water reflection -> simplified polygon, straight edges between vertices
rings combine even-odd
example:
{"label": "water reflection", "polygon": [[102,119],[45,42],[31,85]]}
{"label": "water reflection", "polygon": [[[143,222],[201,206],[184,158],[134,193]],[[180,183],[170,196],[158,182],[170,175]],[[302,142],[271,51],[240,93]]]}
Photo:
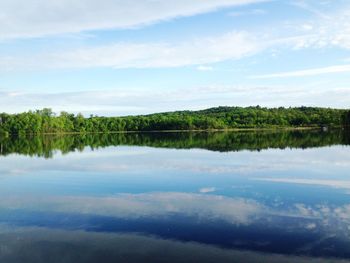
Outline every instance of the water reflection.
{"label": "water reflection", "polygon": [[350,262],[350,179],[348,173],[350,166],[350,151],[346,131],[335,130],[328,132],[309,131],[249,133],[166,133],[91,135],[31,138],[5,138],[1,139],[0,176],[0,262],[209,262]]}
{"label": "water reflection", "polygon": [[168,239],[214,245],[220,247],[289,254],[300,254],[312,256],[335,256],[350,257],[350,253],[348,249],[350,234],[349,228],[350,220],[349,214],[350,205],[335,207],[325,205],[309,206],[301,203],[291,204],[283,208],[269,207],[254,200],[239,198],[230,198],[222,196],[183,193],[151,193],[134,195],[127,194],[110,197],[60,197],[16,199],[16,198],[5,199],[1,201],[1,222],[17,227],[36,227],[57,228],[71,230],[83,230],[91,232],[128,233],[141,233]]}
{"label": "water reflection", "polygon": [[0,232],[0,242],[4,244],[0,254],[0,261],[8,263],[20,263],[24,262],[35,263],[46,263],[49,257],[51,263],[61,262],[59,263],[81,262],[90,263],[103,262],[107,263],[122,262],[136,263],[143,262],[213,262],[226,262],[249,263],[267,262],[272,263],[290,263],[294,262],[303,263],[329,263],[333,262],[344,263],[349,261],[338,259],[328,259],[291,256],[236,250],[228,250],[208,245],[192,242],[180,242],[173,240],[166,240],[148,236],[143,236],[135,234],[124,234],[96,233],[80,231],[73,231],[55,230],[44,228],[20,228],[22,229],[10,230],[7,229]]}
{"label": "water reflection", "polygon": [[222,152],[229,151],[238,151],[245,150],[258,151],[271,148],[305,148],[326,146],[333,145],[350,145],[350,132],[345,130],[337,129],[326,132],[318,130],[280,131],[252,132],[186,132],[178,133],[174,132],[152,133],[125,133],[103,134],[67,135],[48,135],[29,137],[20,137],[16,136],[4,137],[0,137],[0,154],[5,156],[12,153],[49,158],[58,150],[63,153],[67,153],[78,150],[83,151],[85,147],[89,147],[93,149],[110,146],[128,145],[183,149],[199,148]]}

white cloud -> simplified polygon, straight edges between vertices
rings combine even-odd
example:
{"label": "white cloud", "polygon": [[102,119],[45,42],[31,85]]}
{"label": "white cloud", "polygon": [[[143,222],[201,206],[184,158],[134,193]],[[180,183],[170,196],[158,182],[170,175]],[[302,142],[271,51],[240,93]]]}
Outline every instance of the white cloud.
{"label": "white cloud", "polygon": [[202,71],[212,71],[215,69],[211,66],[201,65],[197,67],[197,70]]}
{"label": "white cloud", "polygon": [[[204,71],[213,70],[211,63],[240,59],[246,56],[254,55],[269,48],[280,49],[298,49],[332,47],[350,48],[350,9],[345,9],[329,15],[332,19],[326,19],[317,17],[310,20],[304,20],[291,23],[278,25],[273,31],[262,26],[259,30],[241,31],[233,31],[220,35],[196,38],[173,42],[162,41],[152,42],[115,42],[93,46],[64,50],[41,52],[30,52],[25,54],[0,56],[0,71],[34,70],[72,68],[110,67],[115,68],[148,68],[197,66],[197,70]],[[177,0],[178,4],[160,1],[155,4],[149,0],[144,1],[138,0],[141,6],[147,5],[146,11],[163,15],[162,12],[154,12],[158,9],[171,9],[171,12],[178,12],[181,16],[193,14],[186,9],[210,10],[224,6],[256,2],[252,0],[240,1],[227,0],[215,1],[204,1],[186,4],[182,1]],[[265,75],[256,77],[264,78],[313,75],[348,71],[347,65],[340,65],[319,69]],[[63,14],[56,14],[57,22],[60,15],[69,19],[61,19],[57,25],[63,33],[66,30],[61,30],[65,23],[81,23],[79,16],[70,22],[70,15],[63,15],[67,8],[65,1],[58,4],[58,13],[62,10]],[[125,8],[131,8],[131,3],[115,1],[102,6],[107,9],[108,4],[110,9],[119,12]],[[47,27],[51,29],[50,18],[40,18],[41,26],[33,27],[40,32]],[[98,12],[91,14],[87,13],[85,19],[93,24],[94,19],[88,16],[98,16]],[[95,2],[91,0],[86,3],[85,7],[89,11]],[[77,32],[84,30],[80,27],[70,26],[66,27]],[[5,35],[1,30],[9,30],[13,23],[9,26],[0,28],[0,37]],[[54,1],[50,1],[43,8],[52,8]],[[74,8],[82,8],[82,3],[78,4],[75,2]],[[2,5],[6,5],[7,1],[0,3],[0,9]],[[124,22],[123,15],[117,19]],[[121,8],[114,8],[115,4],[119,4]],[[158,8],[150,8],[151,3]],[[134,8],[131,12],[141,12]],[[35,34],[26,29],[27,34]],[[109,19],[101,15],[100,19]],[[148,16],[151,22],[153,16]],[[95,28],[105,28],[102,25]],[[47,14],[41,9],[40,13]],[[0,23],[2,18],[0,11]],[[53,33],[58,32],[53,29]]]}
{"label": "white cloud", "polygon": [[284,72],[276,73],[272,74],[258,75],[250,77],[252,78],[259,79],[276,78],[297,77],[303,77],[321,75],[326,74],[339,73],[350,72],[350,66],[349,64],[347,65],[338,65],[320,68],[309,69],[303,70]]}
{"label": "white cloud", "polygon": [[254,10],[242,11],[234,11],[229,13],[228,15],[234,17],[244,16],[249,15],[264,15],[268,13],[264,10],[260,9],[252,9]]}
{"label": "white cloud", "polygon": [[[30,52],[25,54],[0,56],[0,71],[69,68],[111,67],[118,68],[154,68],[165,67],[198,66],[197,70],[203,71],[212,70],[211,63],[237,59],[256,54],[271,47],[277,49],[281,48],[296,49],[332,47],[350,48],[350,8],[345,8],[340,11],[328,14],[326,19],[316,11],[312,12],[316,16],[311,19],[304,19],[276,26],[273,31],[263,25],[257,30],[230,32],[216,36],[211,36],[174,42],[161,41],[155,42],[112,42],[112,44],[102,44],[97,46],[83,47],[64,51]],[[5,0],[0,2],[0,24],[5,25],[0,28],[0,38],[17,37],[43,36],[49,34],[67,33],[95,29],[132,27],[180,16],[186,16],[210,11],[225,7],[260,2],[262,0],[224,0],[214,1],[206,0],[189,2],[184,0],[168,1],[154,0],[116,1],[108,0],[102,4],[93,0],[76,0],[73,5],[69,0],[56,1],[30,0],[19,4],[20,0]],[[324,74],[328,72],[311,70],[294,72],[287,74],[308,75]],[[323,69],[329,72],[342,72],[340,65]],[[262,76],[259,78],[283,77],[283,73]],[[261,14],[265,11],[254,9],[246,12]],[[311,9],[303,2],[299,2],[299,7]],[[20,4],[24,8],[14,9]],[[238,12],[233,13],[233,15],[242,15]]]}
{"label": "white cloud", "polygon": [[0,39],[33,37],[69,33],[75,33],[90,30],[120,28],[127,28],[144,25],[183,16],[189,16],[216,10],[220,8],[249,4],[264,1],[262,0],[202,0],[198,1],[176,0],[169,1],[165,0],[135,0],[131,1],[115,0],[77,0],[73,1],[67,0],[29,0],[25,1],[19,0],[2,0],[0,3]]}
{"label": "white cloud", "polygon": [[294,2],[290,2],[290,4],[297,7],[305,10],[323,19],[330,19],[330,17],[323,12],[318,9],[317,8],[310,5],[311,4],[305,1],[292,1]]}
{"label": "white cloud", "polygon": [[[350,10],[349,5],[335,12],[330,12],[328,13],[319,11],[319,10],[307,6],[306,8],[311,12],[317,17],[307,21],[304,21],[290,25],[290,27],[295,29],[294,35],[300,37],[296,38],[295,48],[299,49],[304,48],[315,48],[334,47],[338,47],[346,49],[350,49]],[[307,34],[303,35],[306,31]]]}
{"label": "white cloud", "polygon": [[102,67],[125,68],[148,68],[175,67],[213,63],[231,59],[238,59],[253,54],[266,47],[269,43],[258,43],[255,36],[244,32],[231,32],[219,36],[198,38],[177,43],[168,43],[164,42],[154,43],[118,43],[109,45],[52,53],[43,53],[34,55],[9,57],[0,60],[0,70],[9,71],[19,69],[35,69],[62,68],[79,68]]}

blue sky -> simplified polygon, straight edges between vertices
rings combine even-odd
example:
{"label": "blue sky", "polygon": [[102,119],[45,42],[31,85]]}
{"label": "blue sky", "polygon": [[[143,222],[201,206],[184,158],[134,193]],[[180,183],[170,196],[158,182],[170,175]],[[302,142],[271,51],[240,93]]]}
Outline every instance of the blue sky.
{"label": "blue sky", "polygon": [[66,0],[1,0],[0,8],[0,111],[17,112],[46,107],[59,111],[81,112],[85,114],[112,115],[125,115],[189,109],[193,110],[222,105],[242,106],[259,105],[271,107],[278,106],[316,106],[350,108],[350,2],[343,0],[298,1],[224,0],[174,0],[170,1],[162,0],[77,0],[73,2]]}

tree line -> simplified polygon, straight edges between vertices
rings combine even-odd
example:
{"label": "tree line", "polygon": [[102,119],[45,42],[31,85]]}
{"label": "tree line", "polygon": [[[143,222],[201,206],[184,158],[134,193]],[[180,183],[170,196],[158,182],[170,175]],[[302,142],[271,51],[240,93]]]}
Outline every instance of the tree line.
{"label": "tree line", "polygon": [[145,115],[118,117],[103,117],[95,116],[85,117],[81,114],[72,114],[67,112],[63,112],[56,114],[50,109],[45,109],[15,114],[8,114],[4,113],[0,114],[0,134],[29,134],[52,133],[67,133],[71,132],[82,133],[109,132],[132,131],[154,131],[177,130],[201,130],[222,129],[245,128],[299,127],[336,126],[349,126],[350,122],[350,110],[313,107],[266,108],[258,106],[253,107],[219,107],[196,111],[181,111],[161,113]]}

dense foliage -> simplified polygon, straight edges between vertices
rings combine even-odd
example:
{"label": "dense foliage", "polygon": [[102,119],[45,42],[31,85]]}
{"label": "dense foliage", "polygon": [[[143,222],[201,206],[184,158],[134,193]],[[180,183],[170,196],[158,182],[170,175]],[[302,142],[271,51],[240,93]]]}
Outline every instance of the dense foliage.
{"label": "dense foliage", "polygon": [[110,133],[96,134],[96,133],[65,135],[61,134],[48,135],[10,136],[0,136],[0,156],[4,156],[15,153],[23,155],[35,156],[47,158],[53,157],[54,153],[59,151],[64,154],[75,151],[82,151],[86,146],[93,150],[103,147],[124,145],[133,146],[144,146],[166,148],[186,149],[197,148],[223,152],[247,150],[254,151],[258,151],[271,148],[301,148],[318,147],[332,145],[350,145],[350,133],[342,129],[332,129],[326,132],[316,130],[301,130],[267,131],[223,132],[172,132],[150,133]]}
{"label": "dense foliage", "polygon": [[50,109],[46,109],[17,114],[8,114],[4,113],[0,114],[0,133],[11,134],[63,133],[66,132],[77,132],[81,133],[90,132],[144,131],[179,130],[202,130],[215,129],[248,128],[286,127],[321,126],[340,126],[349,125],[350,121],[350,111],[326,108],[307,107],[289,108],[264,108],[257,106],[255,107],[220,107],[197,111],[181,111],[137,116],[115,117],[105,117],[91,116],[86,118],[81,114],[76,115],[65,112],[55,115]]}

